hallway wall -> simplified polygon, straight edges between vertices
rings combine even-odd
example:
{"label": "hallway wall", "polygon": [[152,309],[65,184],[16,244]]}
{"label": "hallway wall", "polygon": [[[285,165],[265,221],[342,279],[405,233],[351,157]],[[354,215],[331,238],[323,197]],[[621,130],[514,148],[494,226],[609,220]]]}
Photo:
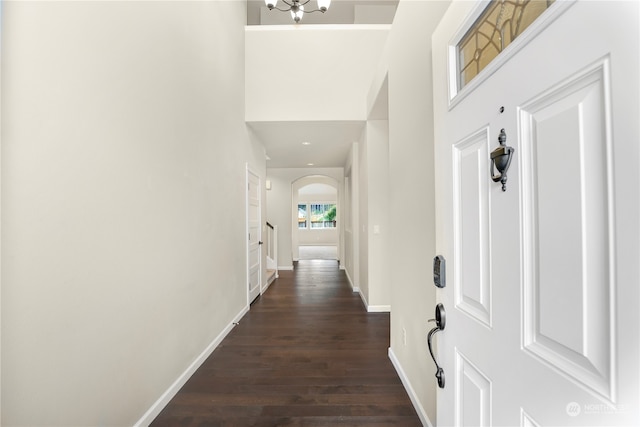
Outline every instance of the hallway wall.
{"label": "hallway wall", "polygon": [[366,154],[367,205],[360,210],[367,210],[366,221],[362,215],[365,226],[365,232],[368,243],[368,292],[367,299],[370,310],[381,311],[388,311],[391,304],[391,296],[390,249],[391,229],[389,221],[389,155],[388,120],[369,120],[367,123]]}
{"label": "hallway wall", "polygon": [[250,26],[246,29],[246,121],[335,121],[364,120],[366,115],[364,100],[382,49],[389,33],[389,25],[366,25],[360,26],[340,25]]}
{"label": "hallway wall", "polygon": [[[436,423],[436,392],[435,367],[429,355],[426,340],[429,326],[426,319],[433,318],[436,302],[430,266],[435,253],[435,208],[432,82],[431,35],[448,6],[449,1],[400,1],[389,39],[388,75],[389,99],[389,198],[390,248],[390,257],[393,279],[391,286],[391,353],[404,372],[410,387],[425,422]],[[402,338],[406,330],[406,345]]]}
{"label": "hallway wall", "polygon": [[265,176],[265,153],[259,143],[251,143],[244,122],[244,47],[245,2],[3,2],[2,21],[2,425],[133,425],[246,306],[245,163]]}
{"label": "hallway wall", "polygon": [[390,311],[391,293],[389,246],[391,230],[389,226],[389,183],[388,120],[368,120],[358,143],[353,144],[350,154],[345,164],[345,169],[351,182],[350,192],[345,189],[345,212],[351,207],[350,224],[345,220],[345,255],[343,264],[353,285],[360,293],[364,303],[369,311],[386,312]]}

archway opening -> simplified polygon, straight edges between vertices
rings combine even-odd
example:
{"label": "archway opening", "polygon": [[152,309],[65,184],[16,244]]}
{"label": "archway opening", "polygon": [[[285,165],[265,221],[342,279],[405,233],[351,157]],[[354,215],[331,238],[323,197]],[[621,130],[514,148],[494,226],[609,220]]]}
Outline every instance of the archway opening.
{"label": "archway opening", "polygon": [[325,176],[313,176],[302,178],[293,183],[292,193],[293,197],[292,234],[292,245],[294,261],[303,260],[339,260],[340,232],[340,213],[338,183],[332,178]]}

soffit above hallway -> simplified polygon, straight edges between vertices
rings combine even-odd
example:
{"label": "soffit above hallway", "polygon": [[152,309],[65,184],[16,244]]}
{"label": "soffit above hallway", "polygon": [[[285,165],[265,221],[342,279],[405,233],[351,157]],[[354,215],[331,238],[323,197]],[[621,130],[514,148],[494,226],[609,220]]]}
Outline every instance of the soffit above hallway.
{"label": "soffit above hallway", "polygon": [[263,143],[268,157],[267,168],[306,168],[343,167],[350,150],[352,143],[358,141],[365,125],[364,121],[335,121],[305,122],[298,121],[294,122],[252,122],[247,124]]}
{"label": "soffit above hallway", "polygon": [[[369,96],[377,69],[382,57],[391,25],[276,25],[270,26],[247,26],[245,34],[245,119],[255,138],[263,144],[266,150],[268,168],[344,167],[353,143],[360,140],[367,119],[380,119],[380,114],[371,111]],[[302,146],[305,141],[312,144]]]}

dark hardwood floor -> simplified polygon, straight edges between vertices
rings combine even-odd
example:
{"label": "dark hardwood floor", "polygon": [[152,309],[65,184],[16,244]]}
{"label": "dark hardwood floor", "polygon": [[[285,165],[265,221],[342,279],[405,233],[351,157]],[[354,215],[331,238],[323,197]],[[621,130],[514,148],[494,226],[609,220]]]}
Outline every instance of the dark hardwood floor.
{"label": "dark hardwood floor", "polygon": [[420,421],[388,357],[389,335],[389,315],[385,313],[367,313],[359,296],[352,292],[344,272],[339,270],[337,261],[299,261],[294,272],[284,270],[263,296],[252,305],[251,309],[154,421],[153,426],[421,426]]}

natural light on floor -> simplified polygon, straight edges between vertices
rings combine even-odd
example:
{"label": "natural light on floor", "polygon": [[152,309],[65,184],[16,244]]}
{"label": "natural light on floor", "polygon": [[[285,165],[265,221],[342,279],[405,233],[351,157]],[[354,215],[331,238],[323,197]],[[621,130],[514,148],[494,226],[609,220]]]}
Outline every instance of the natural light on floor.
{"label": "natural light on floor", "polygon": [[337,246],[299,246],[299,259],[302,260],[327,259],[333,260],[337,259]]}

